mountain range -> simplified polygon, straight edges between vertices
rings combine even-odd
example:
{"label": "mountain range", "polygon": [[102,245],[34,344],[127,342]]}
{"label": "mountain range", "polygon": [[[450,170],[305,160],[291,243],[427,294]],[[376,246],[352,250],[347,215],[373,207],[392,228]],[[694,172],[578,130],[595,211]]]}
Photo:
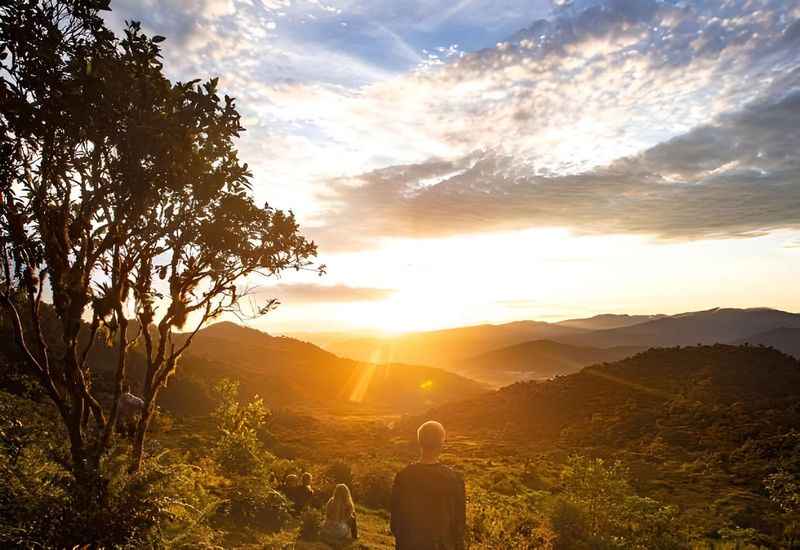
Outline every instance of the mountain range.
{"label": "mountain range", "polygon": [[[326,349],[341,356],[378,362],[386,360],[440,366],[457,370],[475,370],[467,365],[476,356],[539,340],[547,340],[580,348],[640,350],[651,347],[741,342],[750,338],[753,344],[764,343],[791,354],[797,353],[794,334],[786,332],[768,337],[769,331],[800,329],[800,314],[764,308],[741,309],[716,308],[709,310],[670,315],[601,315],[584,319],[575,319],[554,323],[522,321],[498,325],[485,325],[406,334],[387,338],[364,338],[327,342]],[[521,370],[531,372],[534,378],[540,377],[535,373],[553,372],[558,374],[570,371],[561,369],[558,365],[574,365],[575,350],[564,348],[564,356],[549,355],[544,364],[542,354],[535,354],[540,345],[530,345],[530,362],[539,361],[539,366],[530,364]],[[499,359],[505,360],[513,356],[514,368],[507,368],[498,363],[493,370],[519,371],[519,361],[524,361],[523,348],[494,355]],[[603,354],[595,353],[597,358],[589,361],[604,361]]]}
{"label": "mountain range", "polygon": [[584,329],[537,321],[518,321],[499,325],[480,325],[425,332],[409,333],[385,338],[373,337],[350,339],[329,343],[325,348],[338,355],[364,361],[381,362],[388,361],[432,365],[445,365],[504,347],[514,345],[533,340],[550,339],[556,340],[569,335],[574,335],[587,331]]}
{"label": "mountain range", "polygon": [[629,346],[654,347],[695,345],[699,344],[734,343],[754,335],[780,328],[800,328],[800,314],[791,313],[767,308],[737,309],[730,308],[716,308],[710,310],[686,313],[660,318],[629,326],[580,334],[567,335],[559,340],[569,344],[600,347]]}
{"label": "mountain range", "polygon": [[[485,325],[403,335],[387,339],[371,337],[331,343],[328,350],[294,338],[275,336],[228,322],[217,323],[200,331],[182,360],[182,365],[163,396],[164,407],[197,413],[207,412],[211,405],[210,388],[222,376],[240,379],[243,393],[260,394],[271,406],[330,406],[356,402],[395,413],[412,412],[482,395],[491,386],[496,387],[524,380],[538,380],[574,373],[585,367],[618,360],[651,347],[722,343],[746,344],[772,347],[800,357],[800,315],[764,308],[758,309],[718,309],[674,315],[603,315],[554,323],[523,321],[499,325]],[[100,350],[92,357],[100,372],[114,363],[112,349]],[[129,365],[134,382],[143,361],[134,355]]]}

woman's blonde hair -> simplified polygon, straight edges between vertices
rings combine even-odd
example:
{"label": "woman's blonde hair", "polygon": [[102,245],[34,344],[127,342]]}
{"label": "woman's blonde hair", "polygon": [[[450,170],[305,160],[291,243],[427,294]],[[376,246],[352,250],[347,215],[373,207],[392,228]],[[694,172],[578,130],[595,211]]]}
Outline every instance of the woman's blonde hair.
{"label": "woman's blonde hair", "polygon": [[347,521],[354,513],[354,505],[350,491],[347,485],[343,484],[338,484],[335,488],[333,495],[328,501],[326,505],[326,519],[330,521],[338,521],[336,522]]}

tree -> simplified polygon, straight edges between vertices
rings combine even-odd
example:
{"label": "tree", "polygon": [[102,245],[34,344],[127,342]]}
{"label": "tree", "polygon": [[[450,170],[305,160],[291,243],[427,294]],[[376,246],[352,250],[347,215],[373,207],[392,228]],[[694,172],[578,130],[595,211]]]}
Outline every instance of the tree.
{"label": "tree", "polygon": [[[106,28],[98,10],[108,9],[108,0],[17,0],[0,6],[0,302],[27,367],[57,408],[69,438],[72,470],[77,479],[99,487],[99,461],[111,445],[130,354],[139,345],[147,363],[141,385],[145,407],[137,428],[131,461],[132,472],[141,466],[146,435],[158,396],[201,326],[224,312],[241,313],[242,281],[252,274],[271,276],[287,269],[306,269],[316,252],[315,244],[304,239],[292,214],[253,203],[248,165],[240,163],[233,143],[243,130],[233,98],[218,96],[216,79],[173,84],[163,75],[159,46],[164,37],[146,37],[136,23],[129,24],[121,40]],[[93,387],[90,354],[104,340],[115,345],[114,395],[102,396]],[[252,313],[266,313],[277,304],[270,299]],[[188,334],[174,332],[191,322]],[[46,328],[51,318],[57,321],[55,331]],[[45,295],[52,300],[52,309],[43,305]]]}
{"label": "tree", "polygon": [[224,472],[236,475],[246,475],[257,471],[265,456],[270,456],[259,441],[258,432],[265,424],[270,414],[259,396],[255,396],[246,404],[239,402],[239,381],[222,378],[214,387],[214,392],[218,400],[218,407],[211,413],[217,424],[219,435],[216,452],[217,460]]}

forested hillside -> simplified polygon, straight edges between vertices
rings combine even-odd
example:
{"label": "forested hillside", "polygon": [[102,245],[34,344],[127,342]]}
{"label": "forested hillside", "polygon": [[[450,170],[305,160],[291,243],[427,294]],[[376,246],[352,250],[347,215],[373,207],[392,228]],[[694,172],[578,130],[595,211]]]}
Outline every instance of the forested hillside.
{"label": "forested hillside", "polygon": [[800,361],[772,349],[746,346],[717,345],[680,348],[653,349],[615,363],[588,367],[577,373],[550,381],[519,383],[470,401],[445,405],[430,413],[458,430],[478,438],[494,438],[500,432],[503,441],[519,449],[584,451],[621,458],[637,470],[648,493],[686,508],[697,521],[710,525],[722,518],[734,524],[767,532],[776,530],[777,515],[759,511],[771,507],[766,498],[765,479],[777,473],[800,474]]}
{"label": "forested hillside", "polygon": [[200,331],[184,359],[183,368],[164,394],[164,405],[182,412],[197,406],[196,397],[206,395],[213,382],[224,377],[240,380],[245,397],[258,394],[274,406],[311,407],[351,403],[361,403],[396,413],[419,411],[447,401],[457,400],[481,394],[487,389],[480,384],[453,373],[431,367],[395,363],[378,365],[340,358],[309,343],[285,337],[276,337],[231,323],[218,323]]}

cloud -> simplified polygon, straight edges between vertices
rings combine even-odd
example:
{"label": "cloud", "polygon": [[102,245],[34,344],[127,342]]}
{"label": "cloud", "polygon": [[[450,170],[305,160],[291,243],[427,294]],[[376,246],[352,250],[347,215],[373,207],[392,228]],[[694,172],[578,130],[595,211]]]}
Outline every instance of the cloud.
{"label": "cloud", "polygon": [[[340,179],[331,184],[330,208],[318,235],[323,245],[364,246],[371,239],[394,237],[432,237],[536,227],[567,227],[579,233],[645,233],[667,240],[753,236],[778,228],[800,228],[800,79],[800,70],[784,78],[784,95],[754,101],[738,111],[721,115],[711,124],[704,125],[634,155],[623,157],[600,167],[575,174],[555,175],[533,175],[523,162],[489,152],[469,155],[454,161],[433,160],[423,163],[380,169],[357,177]],[[342,241],[330,233],[357,235],[360,240]]]}
{"label": "cloud", "polygon": [[[778,105],[793,85],[784,77],[800,66],[800,10],[795,3],[776,0],[730,0],[723,3],[643,0],[622,0],[526,3],[484,0],[424,3],[420,0],[324,2],[189,0],[117,0],[115,18],[144,18],[145,28],[168,37],[165,47],[169,72],[181,78],[220,74],[223,88],[238,99],[249,131],[241,142],[242,158],[254,168],[256,194],[278,206],[295,206],[305,228],[314,223],[323,248],[355,247],[382,237],[448,235],[486,230],[557,225],[588,232],[636,231],[670,238],[741,235],[795,223],[781,200],[793,198],[793,168],[787,159],[776,165],[781,146],[792,147],[793,132],[772,132],[746,117],[745,105]],[[469,53],[453,45],[459,35],[481,24],[498,29],[525,27],[493,46]],[[417,61],[415,37],[431,34],[446,42],[414,71],[403,71]],[[725,135],[729,129],[768,140],[771,157]],[[713,201],[716,205],[708,225],[699,220]],[[653,216],[652,209],[676,209],[675,213]],[[551,17],[528,22],[552,9]]]}
{"label": "cloud", "polygon": [[259,292],[276,297],[287,304],[298,303],[338,303],[372,301],[380,301],[392,295],[395,291],[390,289],[353,287],[342,284],[332,285],[322,285],[310,283],[296,283],[292,284],[280,284],[263,289]]}
{"label": "cloud", "polygon": [[[771,1],[704,3],[685,6],[669,2],[615,0],[589,4],[584,10],[572,6],[551,19],[541,19],[494,47],[454,57],[411,74],[382,79],[354,88],[299,81],[262,87],[262,124],[284,128],[291,133],[316,136],[308,158],[317,158],[316,147],[339,151],[342,158],[352,158],[366,170],[388,165],[418,163],[431,156],[456,159],[478,150],[490,150],[525,161],[535,174],[575,174],[637,152],[703,124],[760,96],[777,75],[798,66],[797,45],[793,42],[795,14],[786,3]],[[356,174],[351,162],[327,166],[330,175]]]}

